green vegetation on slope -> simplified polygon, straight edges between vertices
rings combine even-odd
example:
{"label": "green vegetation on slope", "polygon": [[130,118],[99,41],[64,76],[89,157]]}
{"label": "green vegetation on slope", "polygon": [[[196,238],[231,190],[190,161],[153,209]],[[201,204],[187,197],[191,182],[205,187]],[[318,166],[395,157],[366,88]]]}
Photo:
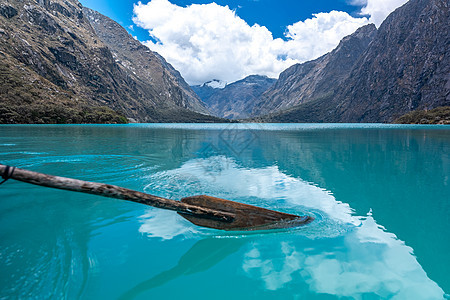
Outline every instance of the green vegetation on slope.
{"label": "green vegetation on slope", "polygon": [[418,110],[410,112],[396,119],[393,123],[402,124],[446,124],[450,125],[450,106],[444,106],[442,107],[438,107],[434,109],[428,111],[422,110]]}
{"label": "green vegetation on slope", "polygon": [[84,101],[79,101],[75,100],[73,95],[62,90],[45,79],[41,77],[37,78],[22,66],[9,67],[0,63],[0,124],[15,123],[57,124],[80,123],[127,123],[127,119],[123,116],[109,108],[104,106],[89,104]]}

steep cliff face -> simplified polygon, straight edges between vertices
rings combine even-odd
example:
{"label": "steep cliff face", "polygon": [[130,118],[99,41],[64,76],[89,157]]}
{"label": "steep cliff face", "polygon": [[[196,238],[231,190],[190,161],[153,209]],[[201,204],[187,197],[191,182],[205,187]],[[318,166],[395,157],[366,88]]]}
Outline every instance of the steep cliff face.
{"label": "steep cliff face", "polygon": [[380,26],[377,36],[362,57],[343,86],[337,97],[335,120],[341,122],[391,122],[396,118],[410,111],[418,109],[429,109],[450,104],[450,29],[449,1],[445,0],[411,0],[402,7],[393,12]]}
{"label": "steep cliff face", "polygon": [[265,92],[255,105],[252,112],[253,115],[260,115],[285,109],[313,100],[333,95],[335,91],[340,85],[349,75],[355,63],[365,50],[376,34],[376,28],[374,24],[370,24],[360,28],[354,33],[342,39],[339,45],[334,50],[315,60],[300,64],[295,65],[282,72],[276,84]]}
{"label": "steep cliff face", "polygon": [[429,109],[450,104],[450,32],[448,27],[450,23],[449,10],[449,4],[447,0],[412,0],[392,13],[388,17],[381,25],[375,37],[366,50],[354,65],[348,77],[341,82],[333,94],[322,98],[314,98],[309,101],[263,119],[274,122],[391,122],[401,115],[417,109]]}
{"label": "steep cliff face", "polygon": [[270,87],[273,85],[276,80],[265,76],[252,75],[228,85],[223,88],[213,88],[207,85],[203,85],[202,87],[197,86],[196,89],[200,94],[204,96],[204,101],[212,113],[217,116],[230,119],[237,119],[249,117],[257,99]]}
{"label": "steep cliff face", "polygon": [[[48,122],[52,123],[91,122],[104,122],[91,114],[89,119],[84,118],[85,112],[105,111],[109,114],[120,114],[140,122],[177,121],[200,120],[203,115],[191,111],[185,108],[193,108],[201,112],[206,111],[200,101],[194,97],[189,97],[189,89],[184,92],[174,71],[164,67],[161,59],[151,53],[155,64],[147,64],[149,69],[155,67],[156,71],[148,71],[154,76],[146,81],[143,74],[119,63],[120,59],[96,33],[86,15],[81,4],[74,0],[37,1],[27,0],[21,1],[1,0],[0,5],[0,80],[2,84],[0,91],[1,123],[19,123]],[[139,51],[148,51],[142,45]]]}

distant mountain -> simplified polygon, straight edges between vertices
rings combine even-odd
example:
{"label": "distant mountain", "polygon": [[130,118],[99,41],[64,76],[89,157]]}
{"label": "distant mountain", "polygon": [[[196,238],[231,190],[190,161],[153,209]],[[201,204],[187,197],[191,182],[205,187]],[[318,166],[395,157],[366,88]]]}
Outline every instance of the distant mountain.
{"label": "distant mountain", "polygon": [[0,4],[0,123],[47,123],[124,122],[124,117],[140,122],[172,122],[217,121],[217,118],[205,115],[208,111],[206,107],[179,75],[164,59],[138,42],[114,21],[84,7],[76,0],[33,1],[29,0],[19,1],[3,0]]}
{"label": "distant mountain", "polygon": [[262,95],[255,105],[252,111],[252,115],[261,115],[289,108],[299,104],[318,99],[331,95],[349,75],[358,58],[362,55],[376,34],[377,30],[374,24],[369,24],[358,29],[355,33],[343,38],[337,47],[332,51],[317,59],[300,64],[294,65],[281,73],[277,82]]}
{"label": "distant mountain", "polygon": [[218,92],[218,89],[222,89],[226,87],[226,82],[216,79],[211,80],[200,85],[197,85],[191,86],[192,90],[196,93],[203,102],[206,103],[208,102],[210,97],[217,92]]}
{"label": "distant mountain", "polygon": [[252,75],[243,79],[227,85],[223,87],[217,84],[217,81],[209,82],[199,86],[194,86],[193,88],[204,102],[205,102],[211,112],[216,116],[231,119],[239,119],[249,117],[253,109],[256,100],[269,88],[274,84],[276,80],[265,76]]}
{"label": "distant mountain", "polygon": [[411,0],[390,14],[382,24],[373,40],[356,62],[347,78],[339,84],[338,89],[330,90],[331,94],[316,98],[310,98],[302,104],[290,108],[283,112],[273,114],[262,119],[267,122],[391,122],[400,116],[413,110],[430,109],[442,106],[450,105],[450,56],[449,5],[447,0]]}

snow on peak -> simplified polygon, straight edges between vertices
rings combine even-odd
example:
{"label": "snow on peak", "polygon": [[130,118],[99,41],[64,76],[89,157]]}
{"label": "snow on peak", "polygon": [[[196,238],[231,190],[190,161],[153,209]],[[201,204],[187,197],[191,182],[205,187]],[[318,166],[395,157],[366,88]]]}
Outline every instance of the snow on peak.
{"label": "snow on peak", "polygon": [[227,84],[227,82],[215,79],[212,80],[207,82],[202,85],[204,86],[208,86],[212,88],[219,89],[224,89]]}

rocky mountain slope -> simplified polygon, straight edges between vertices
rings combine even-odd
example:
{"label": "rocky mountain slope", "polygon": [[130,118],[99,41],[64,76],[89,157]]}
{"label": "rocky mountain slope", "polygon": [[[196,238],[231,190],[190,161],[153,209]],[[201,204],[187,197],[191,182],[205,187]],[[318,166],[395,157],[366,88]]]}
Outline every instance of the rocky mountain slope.
{"label": "rocky mountain slope", "polygon": [[211,112],[216,116],[231,119],[239,119],[249,117],[252,111],[256,101],[264,92],[274,84],[276,80],[265,76],[252,75],[228,85],[223,88],[213,88],[207,84],[192,87],[206,104]]}
{"label": "rocky mountain slope", "polygon": [[450,32],[448,27],[450,23],[449,10],[449,4],[447,0],[411,0],[404,5],[391,13],[381,25],[375,37],[366,50],[356,62],[349,75],[332,94],[322,98],[310,99],[306,102],[282,112],[263,118],[269,122],[391,122],[401,115],[417,109],[429,109],[450,104]]}
{"label": "rocky mountain slope", "polygon": [[360,28],[353,34],[343,38],[337,47],[332,51],[317,59],[300,64],[294,65],[281,73],[277,82],[260,97],[252,110],[252,115],[261,115],[289,108],[299,104],[331,95],[349,75],[352,68],[358,59],[366,49],[376,34],[377,29],[373,23]]}
{"label": "rocky mountain slope", "polygon": [[161,56],[148,48],[135,39],[121,26],[111,19],[91,9],[84,7],[83,12],[87,17],[99,38],[105,43],[111,52],[116,62],[129,72],[136,76],[143,86],[152,86],[158,95],[163,95],[165,102],[172,102],[177,106],[193,110],[194,111],[207,114],[208,112],[204,104],[176,70]]}
{"label": "rocky mountain slope", "polygon": [[[121,115],[140,122],[215,121],[213,117],[205,116],[207,109],[177,72],[159,56],[135,40],[115,22],[86,9],[76,0],[33,1],[29,0],[20,1],[0,0],[0,123],[57,123],[116,122],[125,120]],[[99,17],[107,28],[103,31],[94,29],[87,15]],[[115,37],[108,38],[108,30],[114,31]],[[118,51],[122,44],[124,51]]]}

